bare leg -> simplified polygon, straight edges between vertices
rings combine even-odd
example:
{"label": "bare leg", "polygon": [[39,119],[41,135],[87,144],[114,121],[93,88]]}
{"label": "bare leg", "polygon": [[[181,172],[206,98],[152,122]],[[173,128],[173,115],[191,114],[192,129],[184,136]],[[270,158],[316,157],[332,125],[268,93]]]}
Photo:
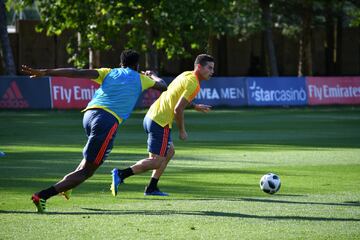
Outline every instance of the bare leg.
{"label": "bare leg", "polygon": [[99,166],[100,165],[95,165],[94,163],[85,161],[85,158],[79,165],[76,170],[68,174],[60,181],[54,185],[54,188],[59,192],[64,192],[77,186],[93,175]]}
{"label": "bare leg", "polygon": [[153,170],[152,175],[152,176],[148,185],[146,186],[145,191],[145,195],[153,195],[164,196],[168,196],[168,194],[161,192],[157,186],[159,179],[165,170],[170,160],[174,155],[175,153],[174,146],[172,143],[171,145],[164,160],[158,168]]}
{"label": "bare leg", "polygon": [[171,144],[166,156],[166,159],[164,160],[159,168],[153,170],[152,174],[152,178],[154,178],[159,179],[165,170],[170,160],[171,160],[175,153],[174,145],[172,144]]}
{"label": "bare leg", "polygon": [[156,154],[150,153],[149,152],[149,157],[145,159],[143,159],[139,161],[131,167],[132,170],[134,174],[137,174],[142,173],[146,171],[155,169],[159,168],[166,159],[166,157],[162,157]]}

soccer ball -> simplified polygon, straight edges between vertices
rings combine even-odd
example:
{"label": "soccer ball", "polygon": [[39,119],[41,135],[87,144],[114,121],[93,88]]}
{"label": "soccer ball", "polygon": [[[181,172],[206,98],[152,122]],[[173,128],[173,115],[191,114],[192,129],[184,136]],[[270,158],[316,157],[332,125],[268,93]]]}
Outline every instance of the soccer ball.
{"label": "soccer ball", "polygon": [[262,191],[269,194],[273,194],[280,190],[281,184],[281,182],[279,176],[273,173],[269,173],[262,176],[262,178],[260,180],[260,187]]}

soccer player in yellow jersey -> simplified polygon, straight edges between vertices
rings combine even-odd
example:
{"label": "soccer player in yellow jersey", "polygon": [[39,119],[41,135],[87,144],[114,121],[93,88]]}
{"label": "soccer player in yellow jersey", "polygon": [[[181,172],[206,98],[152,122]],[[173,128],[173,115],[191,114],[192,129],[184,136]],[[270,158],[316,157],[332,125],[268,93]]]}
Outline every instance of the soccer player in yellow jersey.
{"label": "soccer player in yellow jersey", "polygon": [[186,140],[188,136],[186,131],[184,119],[184,110],[190,103],[196,111],[205,112],[210,111],[211,106],[200,104],[192,104],[192,101],[200,90],[200,81],[210,79],[214,71],[214,60],[212,56],[205,54],[201,54],[197,56],[194,65],[194,70],[184,72],[174,79],[168,87],[167,91],[163,92],[159,98],[152,104],[144,119],[144,128],[149,137],[147,141],[148,147],[149,157],[139,161],[132,166],[122,170],[116,168],[112,170],[112,182],[111,187],[112,193],[115,197],[118,191],[118,187],[126,178],[149,170],[153,170],[152,176],[149,184],[145,189],[145,195],[169,196],[168,194],[160,191],[157,185],[159,179],[163,173],[168,163],[173,156],[175,152],[170,133],[172,128],[174,118],[179,131],[179,139]]}

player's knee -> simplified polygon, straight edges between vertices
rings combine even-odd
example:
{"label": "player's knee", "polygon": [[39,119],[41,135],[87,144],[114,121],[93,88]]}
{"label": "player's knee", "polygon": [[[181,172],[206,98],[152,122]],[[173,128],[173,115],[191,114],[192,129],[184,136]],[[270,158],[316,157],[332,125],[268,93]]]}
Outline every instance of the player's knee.
{"label": "player's knee", "polygon": [[86,170],[85,172],[84,170],[84,177],[87,179],[91,177],[92,175],[93,177],[94,171],[90,170]]}
{"label": "player's knee", "polygon": [[165,159],[164,158],[161,158],[157,159],[154,163],[154,164],[153,168],[156,169],[160,168],[162,164]]}
{"label": "player's knee", "polygon": [[175,149],[173,148],[169,148],[168,152],[167,153],[166,160],[168,161],[173,158],[173,157],[175,154]]}
{"label": "player's knee", "polygon": [[82,169],[82,173],[84,178],[88,179],[89,178],[94,174],[96,170],[99,166],[95,164],[91,163],[86,163]]}
{"label": "player's knee", "polygon": [[160,168],[164,160],[165,162],[166,158],[164,157],[158,156],[154,156],[152,159],[152,165],[153,169],[157,169]]}

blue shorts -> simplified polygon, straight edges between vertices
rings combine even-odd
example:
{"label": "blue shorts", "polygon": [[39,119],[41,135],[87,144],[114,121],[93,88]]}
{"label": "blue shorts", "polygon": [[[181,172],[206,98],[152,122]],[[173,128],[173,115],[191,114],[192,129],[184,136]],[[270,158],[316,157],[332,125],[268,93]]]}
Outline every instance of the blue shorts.
{"label": "blue shorts", "polygon": [[118,126],[119,124],[117,119],[113,115],[106,111],[101,109],[91,109],[84,112],[83,122],[83,126],[85,130],[88,140],[83,150],[83,156],[86,161],[93,162],[97,165],[102,164],[112,150],[113,144],[117,131]]}
{"label": "blue shorts", "polygon": [[148,152],[159,155],[160,156],[166,156],[168,150],[172,141],[171,138],[171,130],[168,125],[164,127],[162,127],[146,115],[143,122],[145,132],[148,134],[148,138],[147,142],[148,146]]}

